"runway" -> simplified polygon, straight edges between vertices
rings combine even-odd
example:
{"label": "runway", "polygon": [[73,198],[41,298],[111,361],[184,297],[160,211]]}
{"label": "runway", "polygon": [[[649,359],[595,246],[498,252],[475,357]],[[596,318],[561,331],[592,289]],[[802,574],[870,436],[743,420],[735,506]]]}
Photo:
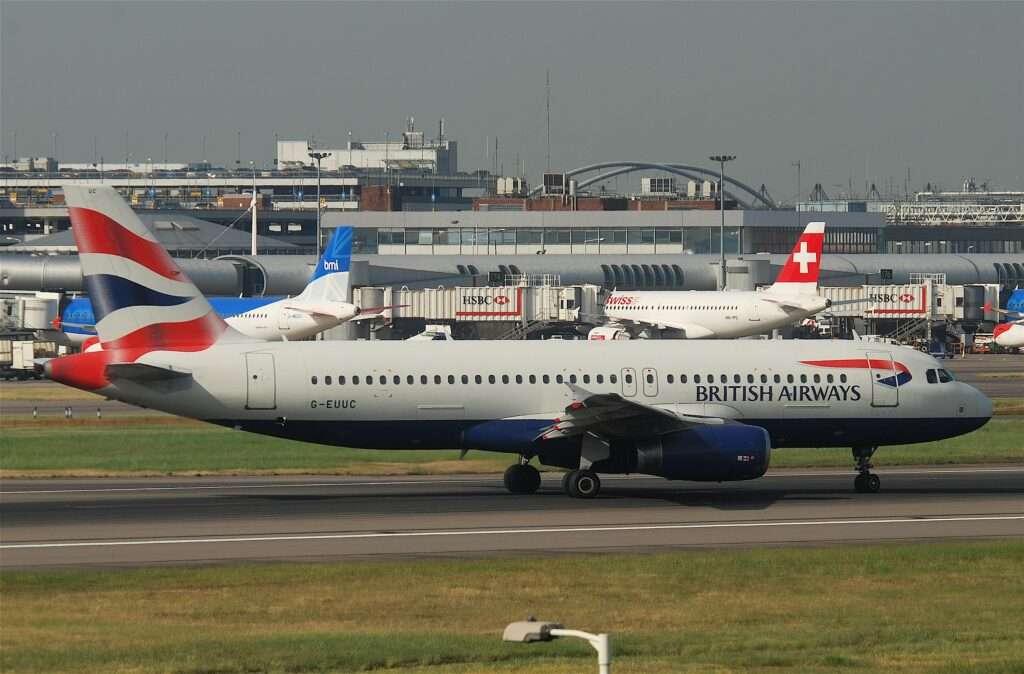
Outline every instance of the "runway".
{"label": "runway", "polygon": [[670,483],[656,478],[607,476],[601,496],[591,501],[571,499],[561,493],[558,474],[546,475],[541,491],[528,497],[506,494],[498,476],[383,478],[214,478],[126,480],[5,480],[0,491],[0,568],[127,566],[273,560],[295,561],[576,552],[660,550],[694,547],[845,543],[867,541],[1024,536],[1024,467],[953,467],[882,470],[883,492],[872,495],[854,493],[851,471],[813,470],[778,471],[754,482],[723,484]]}

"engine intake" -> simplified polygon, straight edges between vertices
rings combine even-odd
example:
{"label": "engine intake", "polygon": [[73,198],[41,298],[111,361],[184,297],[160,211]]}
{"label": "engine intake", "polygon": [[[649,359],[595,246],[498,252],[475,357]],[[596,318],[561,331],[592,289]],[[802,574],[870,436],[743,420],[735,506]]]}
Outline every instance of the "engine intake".
{"label": "engine intake", "polygon": [[728,424],[717,426],[698,426],[686,430],[669,433],[653,439],[637,442],[635,472],[659,476],[674,480],[707,481],[734,481],[755,479],[764,475],[769,465],[771,448],[769,433],[761,427],[741,424]]}

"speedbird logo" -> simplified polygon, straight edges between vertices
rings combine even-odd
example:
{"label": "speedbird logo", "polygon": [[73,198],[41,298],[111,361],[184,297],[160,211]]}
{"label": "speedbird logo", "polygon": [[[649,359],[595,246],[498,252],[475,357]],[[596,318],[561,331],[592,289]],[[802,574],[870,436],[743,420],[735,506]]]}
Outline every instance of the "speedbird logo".
{"label": "speedbird logo", "polygon": [[910,371],[903,363],[886,359],[872,359],[865,358],[861,359],[826,360],[818,361],[799,361],[803,364],[817,367],[855,369],[871,369],[875,382],[892,387],[898,387],[907,384],[912,378]]}

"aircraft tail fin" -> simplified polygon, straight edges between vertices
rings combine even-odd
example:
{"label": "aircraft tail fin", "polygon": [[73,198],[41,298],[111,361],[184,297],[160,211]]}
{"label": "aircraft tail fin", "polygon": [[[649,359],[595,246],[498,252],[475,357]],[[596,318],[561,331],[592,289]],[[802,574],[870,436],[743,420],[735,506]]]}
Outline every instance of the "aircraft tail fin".
{"label": "aircraft tail fin", "polygon": [[306,287],[296,300],[300,302],[349,302],[350,284],[349,278],[351,263],[353,228],[349,226],[343,226],[335,229]]}
{"label": "aircraft tail fin", "polygon": [[199,290],[177,265],[154,236],[113,187],[105,185],[69,186],[64,187],[73,233],[79,252],[85,287],[91,298],[95,315],[95,329],[104,350],[142,353],[154,350],[199,351],[220,340],[247,341],[243,336],[233,330],[219,317]]}
{"label": "aircraft tail fin", "polygon": [[810,222],[806,227],[771,288],[772,293],[778,295],[800,295],[816,293],[817,289],[825,234],[826,222]]}

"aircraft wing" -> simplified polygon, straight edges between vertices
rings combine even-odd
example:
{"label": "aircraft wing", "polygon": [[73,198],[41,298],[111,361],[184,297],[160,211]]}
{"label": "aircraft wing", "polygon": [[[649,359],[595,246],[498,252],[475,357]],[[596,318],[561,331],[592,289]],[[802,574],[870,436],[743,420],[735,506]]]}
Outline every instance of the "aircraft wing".
{"label": "aircraft wing", "polygon": [[575,401],[565,408],[565,413],[550,426],[542,430],[538,438],[544,440],[576,436],[588,433],[609,439],[661,434],[676,430],[682,430],[698,425],[718,425],[726,423],[722,418],[678,414],[665,409],[629,400],[616,393],[596,394],[573,384],[568,384],[575,397]]}
{"label": "aircraft wing", "polygon": [[399,308],[407,307],[410,305],[384,305],[386,306],[370,307],[361,308],[358,314],[350,320],[354,321],[370,320],[372,319],[381,318],[384,311]]}
{"label": "aircraft wing", "polygon": [[163,381],[188,377],[192,376],[190,371],[176,369],[169,367],[139,363],[114,363],[106,366],[105,373],[108,379],[124,379],[137,382],[144,382]]}
{"label": "aircraft wing", "polygon": [[323,316],[333,318],[339,320],[344,320],[350,313],[349,309],[352,305],[341,305],[336,307],[328,303],[323,304],[295,304],[285,305],[286,309],[297,311],[314,316]]}
{"label": "aircraft wing", "polygon": [[867,301],[863,299],[847,300],[836,301],[834,302],[818,296],[807,298],[808,302],[801,302],[800,296],[788,297],[776,297],[770,296],[759,297],[760,300],[775,304],[788,311],[798,311],[811,314],[819,312],[832,306],[862,303]]}
{"label": "aircraft wing", "polygon": [[623,317],[615,316],[610,319],[617,323],[627,323],[638,326],[648,326],[668,328],[681,331],[685,333],[687,339],[700,339],[713,338],[716,334],[707,328],[698,324],[677,322],[670,319],[654,321],[638,320],[627,317]]}

